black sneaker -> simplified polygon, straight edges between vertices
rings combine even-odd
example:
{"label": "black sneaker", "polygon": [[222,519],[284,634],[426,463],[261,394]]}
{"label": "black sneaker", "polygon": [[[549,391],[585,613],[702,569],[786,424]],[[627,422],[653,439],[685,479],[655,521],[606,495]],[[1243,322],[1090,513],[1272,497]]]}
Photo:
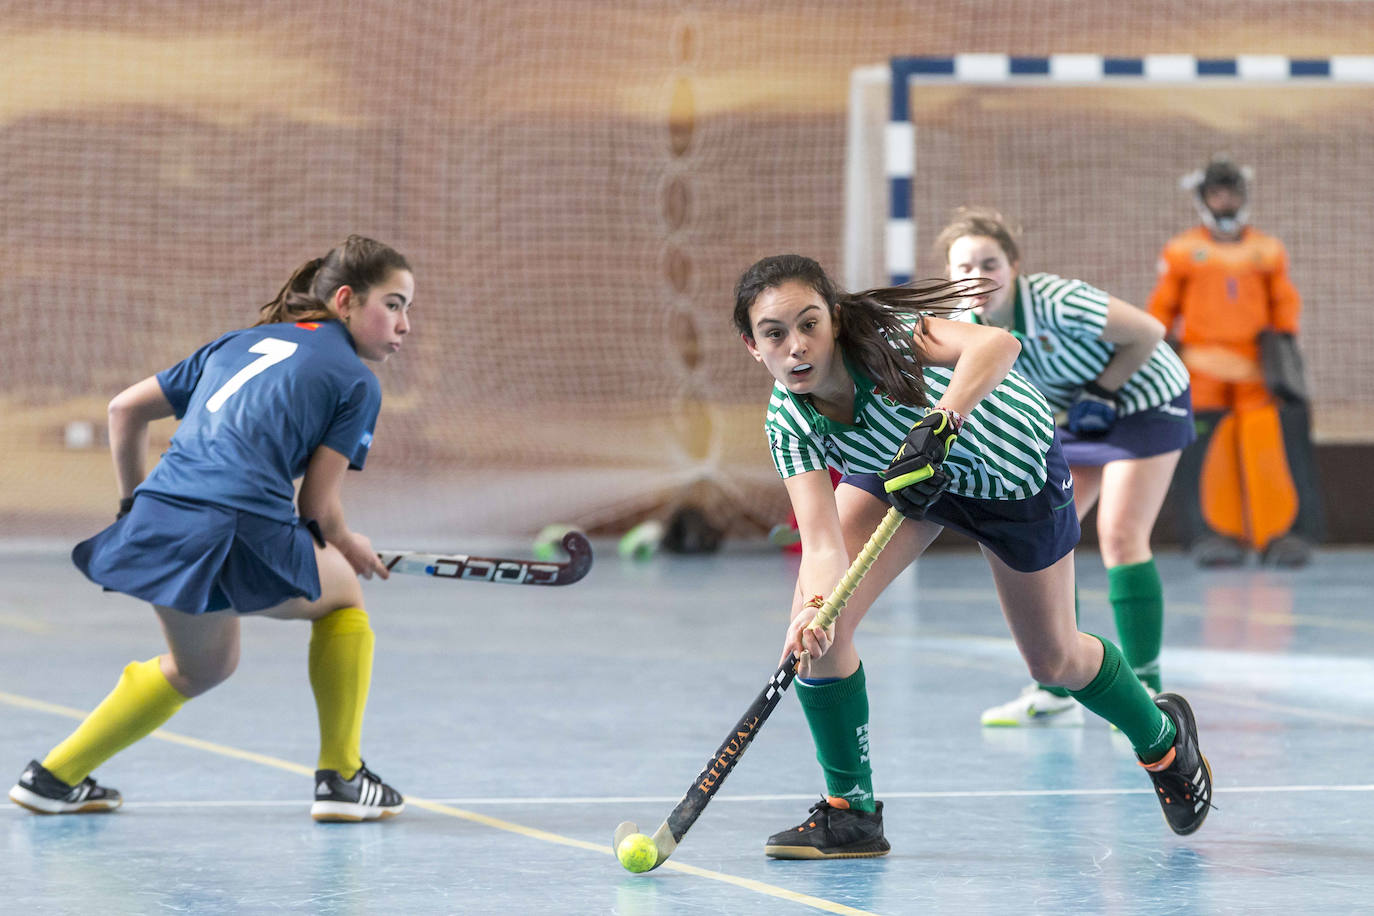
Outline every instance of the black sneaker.
{"label": "black sneaker", "polygon": [[876,812],[867,812],[851,809],[847,801],[836,797],[826,797],[810,808],[811,817],[798,826],[775,834],[768,839],[765,848],[766,856],[782,859],[815,859],[876,857],[886,855],[891,848],[883,833],[882,816],[883,802],[876,802]]}
{"label": "black sneaker", "polygon": [[362,765],[351,779],[345,780],[336,770],[316,770],[315,800],[311,809],[311,816],[318,822],[357,822],[367,820],[390,818],[402,812],[404,805],[403,796]]}
{"label": "black sneaker", "polygon": [[117,790],[99,785],[89,776],[75,786],[62,782],[35,759],[25,769],[18,782],[8,793],[11,800],[22,807],[39,814],[56,814],[106,812],[116,810],[122,803],[122,797]]}
{"label": "black sneaker", "polygon": [[1247,551],[1245,546],[1232,539],[1215,535],[1207,535],[1190,546],[1190,553],[1197,566],[1201,568],[1226,568],[1242,566],[1245,562]]}
{"label": "black sneaker", "polygon": [[1212,806],[1212,776],[1208,762],[1199,750],[1196,724],[1192,710],[1184,698],[1174,693],[1161,693],[1154,699],[1155,705],[1165,712],[1175,724],[1177,732],[1174,744],[1161,760],[1152,764],[1140,763],[1148,772],[1155,787],[1165,820],[1175,833],[1185,835],[1195,832],[1202,824]]}
{"label": "black sneaker", "polygon": [[1281,568],[1302,568],[1310,563],[1312,556],[1312,545],[1300,536],[1290,534],[1282,536],[1270,543],[1262,553],[1261,560],[1264,565]]}

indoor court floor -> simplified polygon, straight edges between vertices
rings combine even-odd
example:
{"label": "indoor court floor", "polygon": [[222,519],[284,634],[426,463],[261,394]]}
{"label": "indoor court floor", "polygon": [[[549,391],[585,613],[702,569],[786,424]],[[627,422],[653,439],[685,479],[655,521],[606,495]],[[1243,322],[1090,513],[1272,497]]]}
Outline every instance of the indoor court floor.
{"label": "indoor court floor", "polygon": [[[409,796],[405,814],[385,823],[317,826],[308,816],[317,727],[306,674],[307,625],[261,619],[245,623],[242,665],[231,681],[186,706],[163,730],[105,764],[95,775],[123,792],[127,804],[115,815],[38,817],[9,804],[0,807],[0,911],[9,913],[616,914],[1090,914],[1346,913],[1374,908],[1374,550],[1326,550],[1304,571],[1197,571],[1177,552],[1160,555],[1167,595],[1164,683],[1192,701],[1215,777],[1215,809],[1198,834],[1172,835],[1124,739],[1090,714],[1084,728],[988,731],[977,724],[980,709],[1012,697],[1028,680],[1004,627],[984,561],[974,552],[937,550],[891,587],[859,631],[872,704],[872,758],[892,852],[887,858],[824,862],[773,862],[761,853],[766,835],[800,821],[824,787],[795,698],[788,696],[672,858],[648,876],[625,873],[609,849],[613,828],[627,818],[652,833],[774,670],[797,558],[760,547],[737,547],[710,557],[622,561],[610,542],[597,542],[598,561],[584,582],[558,590],[398,577],[366,586],[378,647],[364,743],[367,765]],[[142,604],[89,585],[60,553],[21,547],[0,552],[0,771],[10,784],[30,758],[43,756],[112,687],[124,665],[162,650],[154,614]],[[1114,636],[1099,557],[1079,555],[1083,629]],[[526,546],[463,544],[477,553]]]}

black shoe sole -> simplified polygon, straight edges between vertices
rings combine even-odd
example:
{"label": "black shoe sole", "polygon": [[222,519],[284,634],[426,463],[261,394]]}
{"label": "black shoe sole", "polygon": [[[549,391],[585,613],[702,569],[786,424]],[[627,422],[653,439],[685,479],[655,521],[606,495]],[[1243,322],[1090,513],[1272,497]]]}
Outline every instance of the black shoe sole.
{"label": "black shoe sole", "polygon": [[766,855],[773,858],[792,860],[807,860],[853,858],[880,857],[888,854],[891,845],[884,839],[879,839],[862,844],[856,844],[841,848],[824,848],[808,846],[766,845],[764,850]]}

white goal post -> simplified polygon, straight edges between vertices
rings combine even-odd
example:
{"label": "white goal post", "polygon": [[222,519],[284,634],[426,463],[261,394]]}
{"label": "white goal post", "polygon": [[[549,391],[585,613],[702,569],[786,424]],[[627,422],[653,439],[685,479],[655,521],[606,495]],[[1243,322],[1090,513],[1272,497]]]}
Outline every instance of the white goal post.
{"label": "white goal post", "polygon": [[1374,334],[1367,330],[1374,300],[1349,265],[1364,263],[1368,213],[1374,211],[1368,110],[1374,102],[1374,56],[1293,57],[1262,55],[1210,58],[1171,54],[1129,57],[1089,54],[1030,56],[972,53],[940,57],[912,56],[851,71],[846,159],[843,279],[851,291],[941,272],[930,244],[955,205],[991,205],[1022,226],[1030,246],[1027,268],[1081,277],[1142,305],[1153,284],[1156,257],[1169,237],[1197,221],[1177,180],[1215,152],[1227,151],[1257,168],[1255,224],[1284,240],[1293,259],[1294,279],[1304,297],[1303,338],[1316,398],[1319,440],[1369,440],[1368,428],[1353,419],[1374,403]]}

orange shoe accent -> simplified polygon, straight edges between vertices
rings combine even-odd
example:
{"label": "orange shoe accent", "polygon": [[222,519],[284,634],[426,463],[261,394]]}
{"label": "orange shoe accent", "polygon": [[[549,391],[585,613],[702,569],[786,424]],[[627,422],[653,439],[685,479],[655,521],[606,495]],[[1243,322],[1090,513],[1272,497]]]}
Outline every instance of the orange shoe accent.
{"label": "orange shoe accent", "polygon": [[850,803],[845,799],[839,797],[827,796],[827,801],[832,807],[842,809],[850,809],[851,807]]}
{"label": "orange shoe accent", "polygon": [[1153,763],[1145,763],[1141,761],[1137,761],[1139,765],[1148,770],[1154,772],[1162,772],[1172,765],[1176,756],[1175,749],[1172,745],[1166,754],[1160,760]]}

